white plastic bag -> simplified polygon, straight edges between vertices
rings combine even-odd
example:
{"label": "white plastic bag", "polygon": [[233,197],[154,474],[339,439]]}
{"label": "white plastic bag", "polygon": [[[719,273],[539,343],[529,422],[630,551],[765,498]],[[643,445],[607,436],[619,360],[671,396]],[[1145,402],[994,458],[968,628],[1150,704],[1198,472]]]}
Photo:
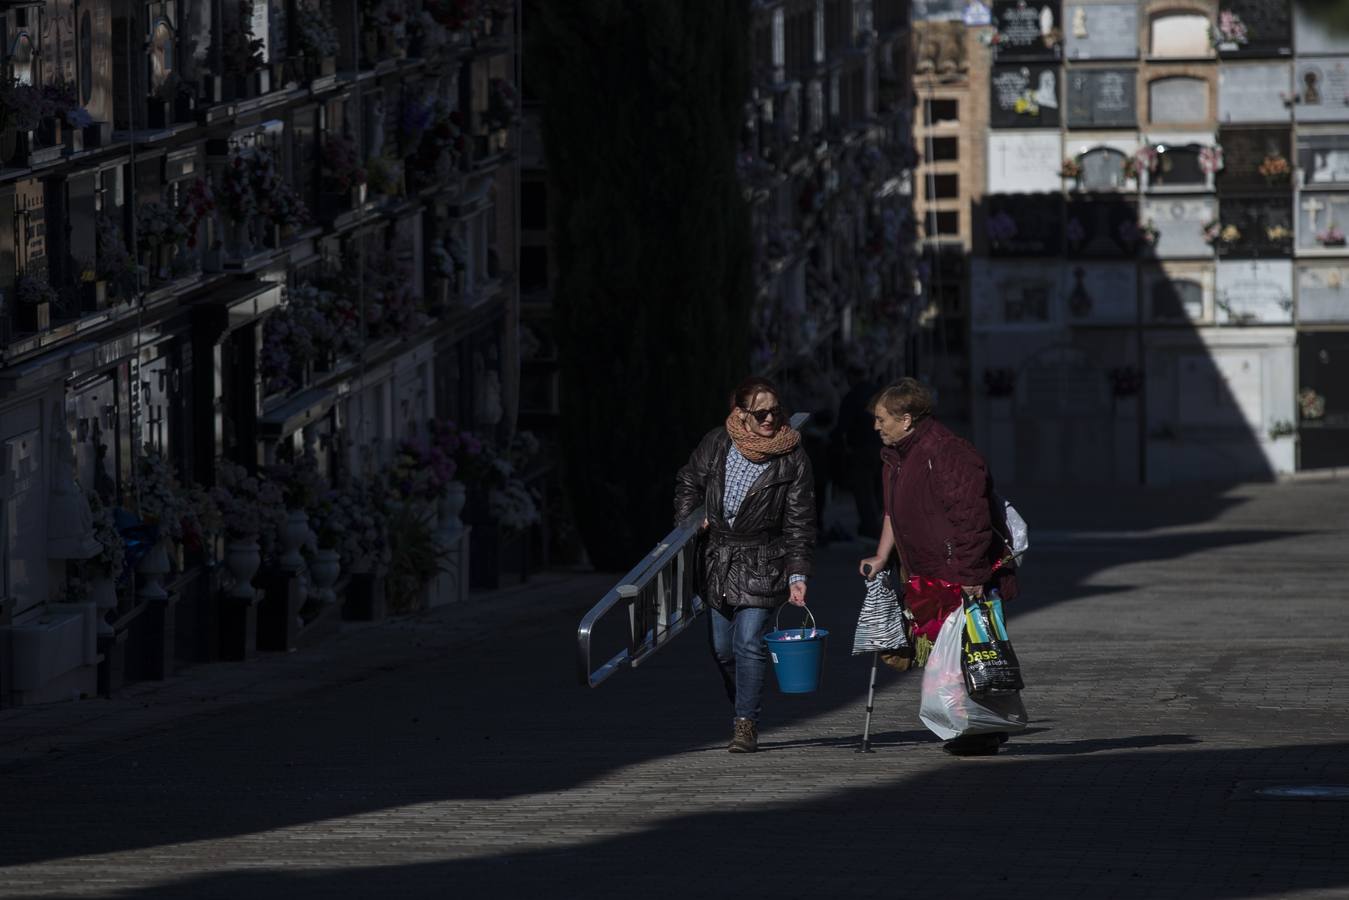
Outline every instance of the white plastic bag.
{"label": "white plastic bag", "polygon": [[944,621],[923,672],[920,718],[925,725],[942,740],[951,740],[960,736],[998,732],[1016,732],[1027,728],[1027,715],[1019,693],[992,694],[976,702],[967,692],[961,667],[961,638],[964,621],[963,608],[956,608]]}

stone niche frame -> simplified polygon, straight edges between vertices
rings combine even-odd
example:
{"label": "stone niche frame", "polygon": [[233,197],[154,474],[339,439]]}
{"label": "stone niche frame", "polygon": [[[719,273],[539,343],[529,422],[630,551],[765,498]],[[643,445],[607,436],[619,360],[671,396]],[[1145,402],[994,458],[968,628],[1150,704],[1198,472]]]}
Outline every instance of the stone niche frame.
{"label": "stone niche frame", "polygon": [[1338,36],[1330,33],[1315,20],[1308,18],[1299,5],[1293,4],[1293,19],[1294,41],[1299,57],[1349,55],[1349,34]]}
{"label": "stone niche frame", "polygon": [[[1064,73],[1062,66],[1053,61],[1026,61],[992,66],[989,71],[989,125],[995,129],[1059,129],[1063,120],[1064,91],[1062,85]],[[1015,99],[1028,95],[1038,101],[1038,113],[1034,115],[1016,112]]]}
{"label": "stone niche frame", "polygon": [[1349,239],[1349,191],[1309,191],[1304,189],[1296,195],[1293,215],[1296,221],[1296,248],[1298,256],[1349,256],[1349,240],[1341,240],[1336,244],[1324,244],[1317,240],[1317,234],[1327,231],[1331,223]]}
{"label": "stone niche frame", "polygon": [[1219,262],[1216,275],[1215,304],[1215,322],[1222,326],[1276,325],[1291,325],[1293,321],[1293,262],[1288,259],[1244,259]]}
{"label": "stone niche frame", "polygon": [[1184,60],[1210,60],[1216,58],[1216,54],[1210,43],[1206,41],[1201,52],[1192,56],[1158,55],[1153,50],[1153,25],[1156,20],[1172,15],[1192,15],[1206,17],[1211,24],[1216,18],[1219,3],[1205,0],[1151,0],[1141,5],[1139,11],[1139,46],[1144,59],[1161,63]]}
{"label": "stone niche frame", "polygon": [[1159,261],[1140,266],[1139,285],[1142,320],[1148,324],[1169,326],[1182,325],[1206,325],[1214,322],[1216,270],[1214,262],[1183,262]]}
{"label": "stone niche frame", "polygon": [[1063,323],[1062,295],[1062,260],[1040,260],[1036,261],[996,260],[975,258],[970,268],[971,300],[971,326],[974,331],[1032,331],[1059,328]]}
{"label": "stone niche frame", "polygon": [[[1160,146],[1179,148],[1183,151],[1197,153],[1201,149],[1214,146],[1217,142],[1214,132],[1175,132],[1154,130],[1148,132],[1142,137],[1141,144],[1155,149]],[[1145,171],[1141,174],[1143,191],[1150,193],[1202,193],[1215,191],[1215,173],[1202,173],[1203,181],[1173,183],[1158,183],[1152,173]],[[1165,154],[1160,154],[1159,167],[1164,162]]]}
{"label": "stone niche frame", "polygon": [[1052,192],[1061,190],[1063,186],[1059,173],[1064,153],[1060,132],[1041,130],[1032,132],[990,131],[987,138],[987,194],[1031,192]]}
{"label": "stone niche frame", "polygon": [[[982,216],[978,217],[980,235],[990,257],[997,258],[1040,257],[1057,257],[1062,253],[1064,216],[1062,195],[1058,192],[1034,194],[986,195],[983,199]],[[1015,235],[1003,240],[993,240],[994,220],[1001,216],[1008,216],[1015,223]]]}
{"label": "stone niche frame", "polygon": [[1068,258],[1061,269],[1062,285],[1060,291],[1064,301],[1066,322],[1072,326],[1115,326],[1136,324],[1138,316],[1138,268],[1132,261],[1112,262]]}
{"label": "stone niche frame", "polygon": [[1221,65],[1218,74],[1218,119],[1222,125],[1252,123],[1287,123],[1292,121],[1293,94],[1292,67],[1287,61],[1254,61]]}
{"label": "stone niche frame", "polygon": [[1342,122],[1349,119],[1349,56],[1310,58],[1299,57],[1292,66],[1293,72],[1291,90],[1295,97],[1293,105],[1294,116],[1299,123],[1332,122]]}
{"label": "stone niche frame", "polygon": [[1349,124],[1338,131],[1326,132],[1299,129],[1295,146],[1297,173],[1302,190],[1326,190],[1349,189]]}
{"label": "stone niche frame", "polygon": [[[1139,122],[1149,129],[1167,129],[1210,130],[1217,126],[1217,68],[1210,65],[1181,63],[1177,64],[1153,64],[1140,67],[1137,95],[1138,100]],[[1202,117],[1185,120],[1158,122],[1152,121],[1152,84],[1171,78],[1189,78],[1201,81],[1206,85],[1206,108]]]}
{"label": "stone niche frame", "polygon": [[[999,63],[1059,60],[1062,56],[1064,36],[1062,6],[1059,0],[994,0],[991,4],[992,20],[1000,39],[996,49],[996,58]],[[1045,9],[1053,19],[1047,23],[1043,19]],[[1048,36],[1044,31],[1047,24],[1049,28]]]}
{"label": "stone niche frame", "polygon": [[[1064,73],[1064,102],[1067,127],[1079,129],[1136,129],[1138,121],[1137,71],[1135,67],[1112,66],[1091,67],[1075,66]],[[1118,108],[1104,111],[1098,101],[1102,84],[1118,88]]]}
{"label": "stone niche frame", "polygon": [[1284,126],[1234,126],[1222,128],[1218,134],[1218,142],[1223,148],[1224,166],[1214,181],[1219,193],[1266,193],[1289,194],[1292,174],[1287,178],[1268,182],[1258,171],[1265,157],[1271,154],[1281,155],[1291,166],[1293,162],[1291,128]]}
{"label": "stone niche frame", "polygon": [[[1219,259],[1291,258],[1294,244],[1294,213],[1291,194],[1245,197],[1221,197],[1219,201],[1219,220],[1224,227],[1234,226],[1240,230],[1241,237],[1237,242],[1215,244]],[[1270,237],[1271,228],[1283,228],[1287,234],[1282,238]]]}
{"label": "stone niche frame", "polygon": [[1145,196],[1141,204],[1140,221],[1156,226],[1158,233],[1157,240],[1148,254],[1160,259],[1212,259],[1215,249],[1204,240],[1203,229],[1206,224],[1218,217],[1218,203],[1211,194],[1195,194],[1185,195],[1170,193]]}
{"label": "stone niche frame", "polygon": [[[1121,134],[1120,132],[1096,134],[1089,132],[1073,132],[1065,135],[1064,146],[1065,156],[1081,163],[1083,157],[1095,151],[1107,150],[1122,154],[1125,160],[1132,157],[1141,145],[1134,136]],[[1108,193],[1110,188],[1095,188],[1081,184],[1083,179],[1078,179],[1078,190],[1083,192]],[[1116,190],[1122,192],[1133,192],[1136,181],[1125,180]]]}
{"label": "stone niche frame", "polygon": [[1298,324],[1349,324],[1349,259],[1298,262],[1295,267],[1296,320]]}
{"label": "stone niche frame", "polygon": [[1225,59],[1290,57],[1292,53],[1293,22],[1292,17],[1292,0],[1223,0],[1219,5],[1219,11],[1229,10],[1241,17],[1248,30],[1248,42],[1235,49],[1218,49],[1219,56]]}
{"label": "stone niche frame", "polygon": [[[1065,58],[1074,61],[1136,60],[1140,55],[1139,34],[1139,9],[1136,0],[1105,0],[1101,2],[1094,0],[1080,0],[1064,7]],[[1078,36],[1079,30],[1084,30],[1085,34]]]}

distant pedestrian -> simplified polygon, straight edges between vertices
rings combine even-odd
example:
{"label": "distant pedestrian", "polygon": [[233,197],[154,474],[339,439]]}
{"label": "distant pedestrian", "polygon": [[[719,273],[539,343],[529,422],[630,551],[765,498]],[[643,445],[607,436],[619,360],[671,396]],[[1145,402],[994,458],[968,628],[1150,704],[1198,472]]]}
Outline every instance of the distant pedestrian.
{"label": "distant pedestrian", "polygon": [[839,472],[832,479],[847,488],[853,496],[858,519],[857,532],[862,537],[878,539],[881,533],[881,515],[879,503],[881,491],[881,467],[880,452],[882,444],[874,428],[871,402],[880,387],[861,365],[853,364],[846,369],[849,388],[840,402],[837,421],[831,436],[831,457],[838,461]]}
{"label": "distant pedestrian", "polygon": [[701,504],[705,510],[698,572],[701,595],[709,605],[710,642],[734,713],[730,752],[757,751],[757,726],[769,656],[763,637],[771,630],[774,612],[786,601],[804,607],[816,540],[815,499],[811,466],[797,432],[789,426],[774,383],[754,376],[739,383],[730,399],[731,408],[724,425],[707,433],[677,475],[674,502],[676,522],[681,522]]}
{"label": "distant pedestrian", "polygon": [[[1005,533],[1001,511],[996,508],[991,477],[978,450],[934,419],[931,390],[914,379],[906,378],[880,392],[873,403],[874,427],[882,442],[884,517],[875,555],[861,561],[859,569],[881,570],[896,550],[906,579],[905,604],[914,616],[916,656],[921,663],[949,613],[962,605],[961,592],[977,597],[996,587],[1006,601],[1017,595],[1015,572],[1000,532]],[[944,747],[955,755],[987,755],[996,753],[1006,734],[987,734],[956,738]]]}

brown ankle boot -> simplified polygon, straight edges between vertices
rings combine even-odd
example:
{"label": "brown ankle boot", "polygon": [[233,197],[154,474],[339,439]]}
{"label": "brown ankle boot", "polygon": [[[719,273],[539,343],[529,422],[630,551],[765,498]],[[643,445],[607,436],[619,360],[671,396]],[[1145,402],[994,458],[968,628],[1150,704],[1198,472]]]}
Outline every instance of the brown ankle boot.
{"label": "brown ankle boot", "polygon": [[734,723],[733,737],[728,747],[729,752],[738,753],[751,753],[757,751],[757,730],[755,722],[747,718],[735,718]]}

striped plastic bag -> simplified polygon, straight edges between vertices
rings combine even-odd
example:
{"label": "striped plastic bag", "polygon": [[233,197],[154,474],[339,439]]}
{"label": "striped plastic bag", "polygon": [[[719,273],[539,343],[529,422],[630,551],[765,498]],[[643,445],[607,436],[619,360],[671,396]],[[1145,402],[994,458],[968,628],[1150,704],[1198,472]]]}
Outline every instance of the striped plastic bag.
{"label": "striped plastic bag", "polygon": [[866,582],[866,595],[863,601],[855,634],[852,655],[858,655],[870,652],[900,652],[908,650],[910,645],[905,611],[896,590],[890,583],[890,571],[884,570]]}

